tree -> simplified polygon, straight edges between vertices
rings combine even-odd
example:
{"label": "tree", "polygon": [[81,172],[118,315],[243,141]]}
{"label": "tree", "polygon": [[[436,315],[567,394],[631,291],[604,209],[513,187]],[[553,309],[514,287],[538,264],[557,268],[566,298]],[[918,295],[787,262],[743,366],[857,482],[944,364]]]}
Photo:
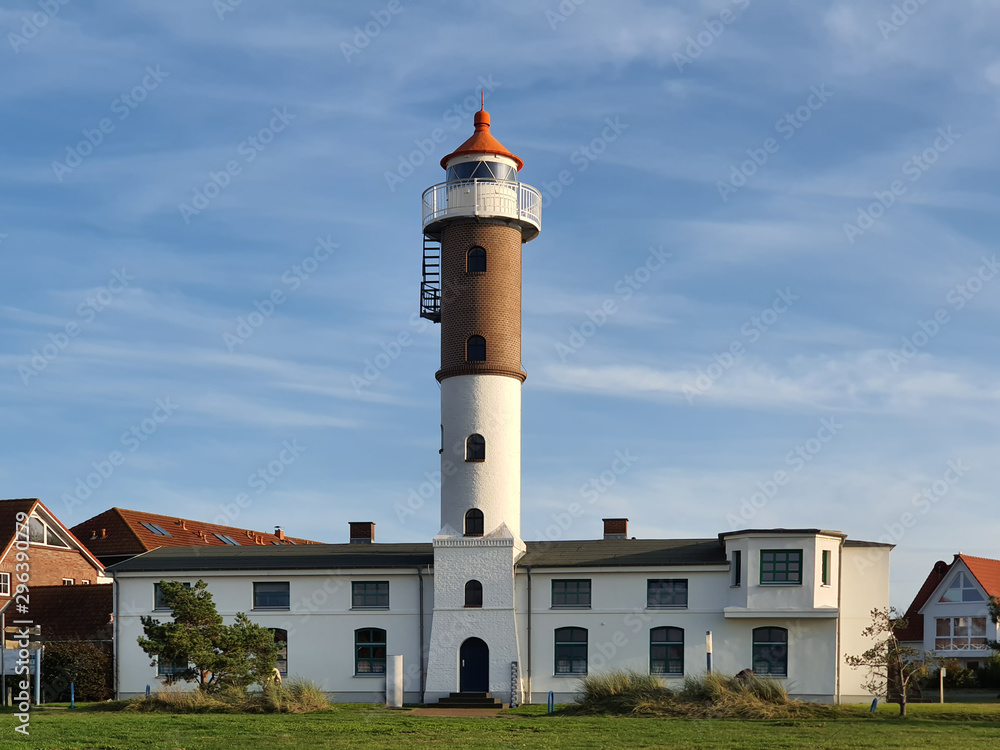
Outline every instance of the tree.
{"label": "tree", "polygon": [[850,667],[867,668],[868,674],[862,685],[865,689],[887,701],[897,698],[900,705],[900,716],[906,716],[908,690],[927,674],[932,664],[936,663],[936,657],[931,653],[924,653],[917,649],[900,645],[896,633],[907,627],[907,623],[894,608],[876,608],[871,611],[871,624],[862,631],[863,636],[876,639],[876,643],[860,655],[845,655],[845,661]]}
{"label": "tree", "polygon": [[[988,607],[989,617],[994,624],[1000,625],[1000,597],[996,596],[990,596]],[[1000,651],[1000,641],[994,641],[989,643],[990,647],[996,651]]]}
{"label": "tree", "polygon": [[162,622],[147,616],[141,618],[145,635],[137,639],[140,647],[154,659],[151,663],[187,664],[187,668],[166,676],[167,685],[182,681],[196,681],[200,689],[211,692],[228,685],[243,689],[253,684],[261,684],[272,675],[276,662],[278,647],[271,631],[250,621],[244,613],[237,613],[234,624],[226,626],[217,611],[205,580],[199,580],[192,588],[179,581],[160,581],[160,590],[164,601],[173,611],[173,622]]}

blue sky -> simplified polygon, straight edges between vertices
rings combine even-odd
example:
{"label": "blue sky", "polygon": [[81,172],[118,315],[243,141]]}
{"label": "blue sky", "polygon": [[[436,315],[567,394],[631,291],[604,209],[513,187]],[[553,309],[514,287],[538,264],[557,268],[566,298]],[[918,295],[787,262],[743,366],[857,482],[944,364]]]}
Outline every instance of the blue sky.
{"label": "blue sky", "polygon": [[997,558],[999,287],[996,264],[1000,8],[993,3],[775,2],[547,2],[479,3],[184,2],[8,2],[0,12],[3,139],[0,194],[2,455],[0,477],[5,497],[40,497],[70,526],[115,505],[287,533],[325,541],[346,541],[348,520],[375,520],[378,541],[426,541],[437,531],[438,329],[416,317],[421,251],[420,194],[444,177],[437,161],[472,133],[472,114],[484,86],[495,135],[526,162],[520,178],[545,194],[542,235],[524,248],[523,537],[597,538],[603,517],[628,516],[638,537],[712,536],[737,527],[839,528],[855,538],[894,539],[892,602],[904,607],[935,560],[960,552]]}

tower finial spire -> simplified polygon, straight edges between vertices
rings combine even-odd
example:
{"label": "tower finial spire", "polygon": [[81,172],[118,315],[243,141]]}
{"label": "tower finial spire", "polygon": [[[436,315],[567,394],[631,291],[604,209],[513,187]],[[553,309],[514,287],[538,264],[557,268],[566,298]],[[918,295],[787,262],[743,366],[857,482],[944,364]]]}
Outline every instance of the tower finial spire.
{"label": "tower finial spire", "polygon": [[484,89],[482,90],[481,91],[481,111],[485,111],[485,89]]}

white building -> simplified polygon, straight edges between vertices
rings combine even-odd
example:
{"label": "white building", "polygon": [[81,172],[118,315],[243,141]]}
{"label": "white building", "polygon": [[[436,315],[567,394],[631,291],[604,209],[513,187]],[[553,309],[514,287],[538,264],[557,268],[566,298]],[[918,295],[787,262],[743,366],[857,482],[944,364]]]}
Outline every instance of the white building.
{"label": "white building", "polygon": [[999,640],[997,625],[990,618],[988,607],[990,597],[1000,597],[1000,560],[956,554],[951,564],[939,560],[934,566],[904,616],[908,624],[907,628],[898,634],[900,640],[910,646],[946,659],[956,659],[962,667],[977,670],[993,652],[987,642]]}
{"label": "white building", "polygon": [[351,542],[364,544],[155,550],[112,567],[116,582],[117,667],[121,697],[141,694],[169,665],[154,667],[136,645],[142,615],[157,614],[155,592],[159,579],[207,580],[221,614],[229,618],[244,610],[287,642],[287,672],[317,681],[338,700],[376,701],[384,696],[386,654],[403,655],[406,702],[433,702],[454,693],[494,695],[501,702],[542,701],[551,690],[561,702],[572,698],[582,674],[625,667],[649,671],[671,682],[706,669],[706,630],[714,635],[714,669],[733,674],[746,668],[784,680],[792,695],[826,701],[865,699],[859,675],[843,666],[843,654],[864,651],[859,635],[872,608],[888,605],[888,545],[852,541],[836,531],[771,529],[733,532],[702,540],[629,540],[626,519],[606,519],[604,538],[590,541],[523,542],[520,531],[521,338],[521,248],[541,231],[541,194],[516,179],[523,162],[491,136],[489,114],[477,112],[473,136],[441,161],[448,180],[427,190],[423,197],[424,276],[421,288],[421,315],[441,325],[441,528],[428,544],[373,544],[373,523],[352,524]]}

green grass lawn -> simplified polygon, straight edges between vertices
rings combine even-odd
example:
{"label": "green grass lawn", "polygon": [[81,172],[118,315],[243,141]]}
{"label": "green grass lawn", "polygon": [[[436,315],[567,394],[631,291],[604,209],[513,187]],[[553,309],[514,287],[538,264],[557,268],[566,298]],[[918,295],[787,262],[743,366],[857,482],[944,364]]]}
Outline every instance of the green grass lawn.
{"label": "green grass lawn", "polygon": [[457,718],[416,716],[407,711],[388,711],[372,705],[338,705],[326,711],[297,715],[176,715],[43,709],[33,712],[28,739],[14,732],[15,718],[9,714],[0,715],[0,748],[119,750],[228,750],[308,748],[354,748],[404,750],[410,747],[518,750],[522,748],[670,748],[675,749],[728,748],[744,750],[882,748],[913,750],[918,748],[995,749],[1000,745],[1000,704],[914,704],[909,719],[897,719],[897,706],[882,706],[874,717],[861,707],[848,709],[845,718],[819,721],[773,721],[751,722],[646,718],[546,716],[544,707],[531,706],[508,711],[498,718]]}

